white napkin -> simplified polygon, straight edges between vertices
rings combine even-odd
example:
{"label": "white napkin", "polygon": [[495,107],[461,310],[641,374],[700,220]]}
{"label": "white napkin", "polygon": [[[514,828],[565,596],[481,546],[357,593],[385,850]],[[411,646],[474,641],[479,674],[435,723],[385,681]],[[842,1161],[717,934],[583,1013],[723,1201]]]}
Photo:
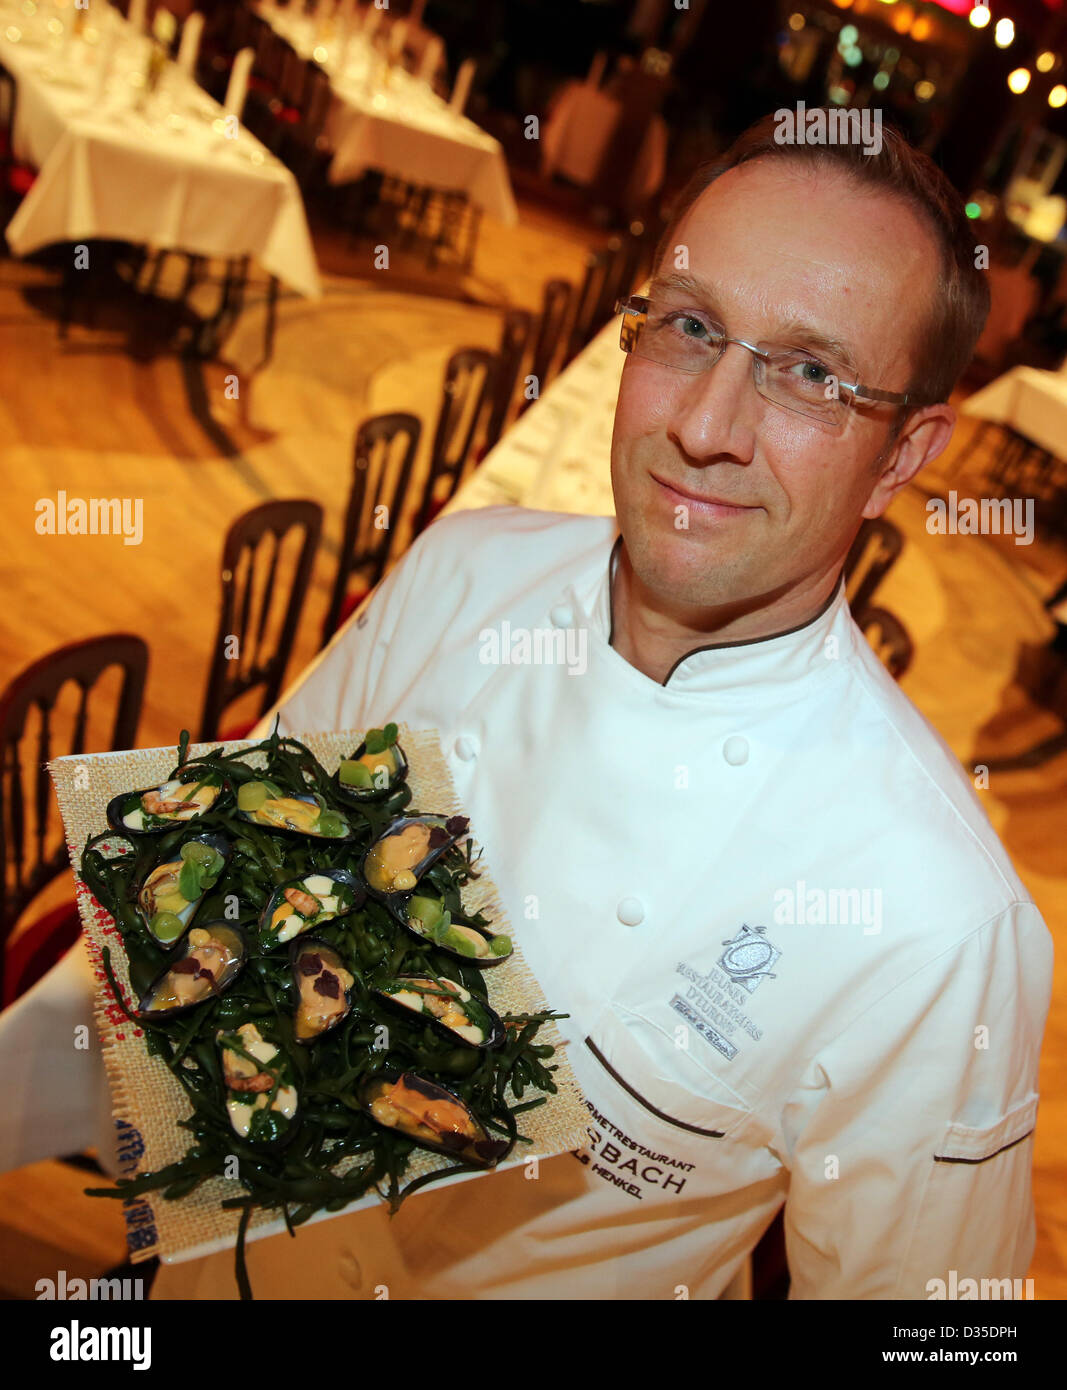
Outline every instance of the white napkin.
{"label": "white napkin", "polygon": [[130,0],[127,21],[136,33],[146,33],[147,7],[147,0]]}
{"label": "white napkin", "polygon": [[117,26],[107,25],[103,36],[98,60],[96,82],[94,92],[94,101],[98,101],[103,98],[114,64],[120,36]]}
{"label": "white napkin", "polygon": [[247,92],[250,74],[255,58],[255,51],[248,47],[239,51],[234,60],[223,105],[225,114],[241,117]]}
{"label": "white napkin", "polygon": [[382,11],[378,9],[372,4],[369,8],[364,21],[363,30],[368,41],[371,39],[379,26],[382,18]]}
{"label": "white napkin", "polygon": [[204,16],[198,12],[193,12],[184,22],[177,61],[177,67],[192,77],[195,69],[204,23]]}
{"label": "white napkin", "polygon": [[393,59],[398,59],[403,51],[406,39],[408,24],[407,20],[402,19],[394,22],[388,38],[388,53]]}
{"label": "white napkin", "polygon": [[476,64],[474,59],[469,58],[464,60],[459,69],[453,91],[449,103],[449,108],[458,113],[462,113],[466,105],[476,68]]}
{"label": "white napkin", "polygon": [[418,68],[417,75],[419,79],[431,85],[434,77],[442,61],[444,53],[444,44],[440,37],[432,36],[424,47]]}

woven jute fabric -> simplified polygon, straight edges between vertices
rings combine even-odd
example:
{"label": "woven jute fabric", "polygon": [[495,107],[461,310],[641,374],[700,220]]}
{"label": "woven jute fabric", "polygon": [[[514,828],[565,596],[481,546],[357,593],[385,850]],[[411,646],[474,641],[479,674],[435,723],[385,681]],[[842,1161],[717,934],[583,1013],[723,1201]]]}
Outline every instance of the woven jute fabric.
{"label": "woven jute fabric", "polygon": [[[119,1154],[125,1175],[157,1170],[182,1158],[193,1139],[177,1122],[192,1113],[186,1094],[165,1063],[147,1053],[143,1031],[130,1021],[114,997],[103,970],[102,953],[108,947],[111,967],[127,1004],[132,1008],[126,957],[115,922],[77,877],[82,849],[89,837],[107,831],[106,807],[114,795],[164,782],[178,761],[173,747],[55,759],[48,766],[54,783],[75,875],[79,910],[98,981],[94,1012],[111,1090],[114,1117],[119,1128]],[[206,1180],[194,1193],[170,1202],[157,1192],[127,1202],[126,1216],[132,1257],[136,1262],[154,1255],[177,1258],[236,1237],[239,1213],[221,1209],[222,1200],[244,1195],[237,1181],[220,1178]],[[519,1131],[533,1142],[518,1147],[516,1154],[547,1157],[580,1147],[584,1140],[587,1115],[555,1025],[549,1022],[540,1029],[538,1040],[556,1045],[554,1078],[559,1091],[547,1103],[519,1116]],[[513,956],[486,973],[490,1004],[500,1013],[537,1012],[550,1005],[522,956],[521,935],[509,923],[483,853],[477,864],[480,877],[464,888],[464,902],[473,911],[484,911],[496,930],[510,935],[515,945]],[[398,738],[409,758],[410,810],[463,815],[436,731],[413,731],[401,724]],[[362,730],[298,736],[331,773],[362,739]],[[403,1176],[407,1180],[449,1165],[448,1159],[416,1149]],[[226,752],[255,746],[246,741],[190,746],[188,760],[221,746]],[[255,1210],[249,1229],[278,1222],[280,1212]],[[337,1167],[343,1173],[361,1160],[354,1155]],[[373,1193],[345,1210],[381,1200]],[[477,854],[477,826],[470,826]]]}

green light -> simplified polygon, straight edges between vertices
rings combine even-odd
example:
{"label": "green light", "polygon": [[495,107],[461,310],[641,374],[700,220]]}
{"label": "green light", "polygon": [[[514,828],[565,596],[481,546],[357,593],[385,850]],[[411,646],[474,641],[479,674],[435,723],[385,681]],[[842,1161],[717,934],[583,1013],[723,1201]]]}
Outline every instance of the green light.
{"label": "green light", "polygon": [[981,211],[980,205],[974,202],[968,202],[965,206],[965,212],[968,218],[972,219],[976,219],[980,217]]}
{"label": "green light", "polygon": [[895,48],[888,48],[885,53],[885,60],[889,63],[894,64],[900,59],[900,52]]}
{"label": "green light", "polygon": [[873,78],[873,87],[878,91],[884,90],[888,87],[890,80],[889,74],[883,71],[879,71]]}
{"label": "green light", "polygon": [[839,38],[842,45],[848,46],[855,45],[859,37],[857,27],[851,24],[841,27]]}
{"label": "green light", "polygon": [[862,51],[857,47],[849,47],[844,54],[844,60],[846,64],[851,67],[855,67],[862,63],[863,59]]}

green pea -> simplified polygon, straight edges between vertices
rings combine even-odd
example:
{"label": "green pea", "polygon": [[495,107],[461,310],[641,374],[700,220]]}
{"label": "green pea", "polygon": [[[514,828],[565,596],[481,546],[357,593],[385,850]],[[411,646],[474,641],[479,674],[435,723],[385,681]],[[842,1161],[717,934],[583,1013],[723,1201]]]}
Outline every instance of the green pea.
{"label": "green pea", "polygon": [[268,797],[268,788],[266,783],[261,781],[243,783],[238,792],[238,809],[248,812],[253,812],[264,804]]}
{"label": "green pea", "polygon": [[151,930],[154,936],[160,941],[168,944],[177,940],[182,934],[184,930],[184,924],[179,916],[170,912],[162,912],[155,915],[151,920]]}
{"label": "green pea", "polygon": [[373,778],[369,768],[356,760],[345,760],[340,764],[339,779],[342,785],[360,788],[370,788],[373,784]]}
{"label": "green pea", "polygon": [[319,834],[329,837],[342,837],[348,833],[348,823],[338,813],[330,811],[323,811],[319,817],[316,829]]}

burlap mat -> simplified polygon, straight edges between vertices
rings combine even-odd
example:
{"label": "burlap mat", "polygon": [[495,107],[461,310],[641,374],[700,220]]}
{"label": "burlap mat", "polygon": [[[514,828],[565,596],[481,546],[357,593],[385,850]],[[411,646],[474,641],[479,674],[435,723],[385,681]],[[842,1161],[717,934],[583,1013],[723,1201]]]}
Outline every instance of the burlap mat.
{"label": "burlap mat", "polygon": [[[117,794],[163,782],[177,761],[176,747],[53,759],[49,763],[75,872],[78,904],[98,982],[95,1012],[119,1135],[119,1159],[125,1175],[155,1170],[182,1158],[193,1138],[175,1122],[191,1113],[186,1093],[162,1060],[147,1054],[142,1031],[131,1023],[113,997],[102,968],[102,948],[110,946],[112,970],[131,1006],[126,956],[113,918],[95,900],[77,877],[81,851],[89,837],[107,830],[106,805]],[[191,1257],[208,1247],[235,1240],[239,1213],[221,1209],[220,1201],[243,1194],[233,1181],[211,1178],[186,1197],[172,1202],[155,1193],[126,1202],[126,1218],[132,1259]],[[555,1081],[560,1091],[543,1105],[519,1116],[519,1128],[533,1143],[519,1146],[515,1155],[549,1157],[582,1146],[587,1115],[554,1023],[544,1024],[536,1040],[557,1046]],[[521,955],[521,941],[509,923],[483,856],[478,862],[480,878],[464,888],[464,901],[474,911],[485,911],[495,929],[511,936],[516,948],[510,959],[486,973],[490,1002],[499,1013],[536,1012],[551,1005]],[[463,814],[435,731],[414,732],[400,724],[399,740],[409,757],[412,807],[425,812]],[[330,773],[361,740],[362,731],[298,735]],[[416,1149],[404,1174],[404,1181],[449,1165],[448,1159]],[[257,1227],[276,1226],[281,1213],[256,1210],[250,1220],[249,1239]],[[189,760],[220,745],[191,745]],[[378,1202],[374,1192],[344,1210]],[[227,752],[253,744],[245,740],[221,745]],[[354,1155],[337,1168],[342,1173],[361,1160]]]}

